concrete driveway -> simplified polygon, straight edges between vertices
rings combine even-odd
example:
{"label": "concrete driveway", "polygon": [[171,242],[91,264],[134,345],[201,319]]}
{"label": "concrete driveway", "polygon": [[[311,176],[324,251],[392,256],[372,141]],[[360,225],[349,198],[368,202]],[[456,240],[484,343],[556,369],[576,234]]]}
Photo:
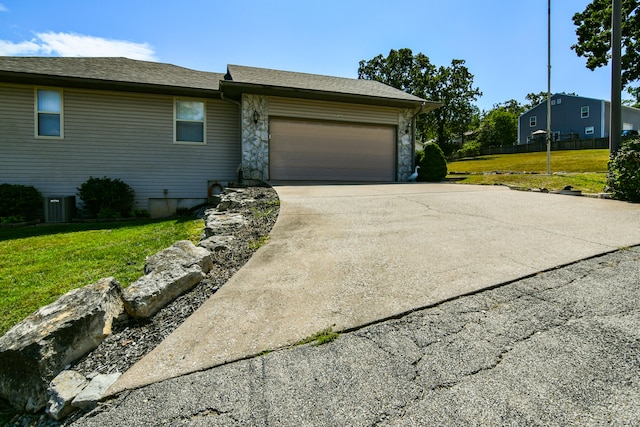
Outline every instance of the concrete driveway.
{"label": "concrete driveway", "polygon": [[338,331],[350,330],[463,295],[624,247],[640,244],[640,205],[592,198],[512,191],[506,188],[447,184],[392,184],[388,185],[276,186],[281,202],[280,215],[269,240],[233,278],[157,348],[124,374],[109,392],[113,394],[287,346],[328,327]]}

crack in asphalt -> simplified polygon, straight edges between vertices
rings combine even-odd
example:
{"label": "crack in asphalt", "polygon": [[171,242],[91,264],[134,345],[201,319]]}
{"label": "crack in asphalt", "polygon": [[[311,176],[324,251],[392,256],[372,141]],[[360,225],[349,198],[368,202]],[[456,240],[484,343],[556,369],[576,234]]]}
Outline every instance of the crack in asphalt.
{"label": "crack in asphalt", "polygon": [[[640,395],[632,382],[638,373],[638,342],[635,327],[640,309],[633,298],[640,283],[636,279],[638,250],[627,254],[621,253],[594,258],[474,294],[446,301],[432,307],[342,334],[339,339],[323,346],[303,346],[275,351],[264,356],[213,369],[201,375],[228,379],[215,384],[223,384],[230,389],[211,397],[225,403],[205,402],[209,405],[187,415],[198,418],[195,424],[271,425],[356,425],[379,426],[422,420],[422,425],[457,425],[482,423],[477,415],[487,416],[488,423],[522,424],[570,424],[580,417],[592,417],[582,424],[595,425],[607,411],[612,411],[614,421],[623,421]],[[613,260],[629,274],[605,283]],[[118,413],[121,405],[119,401],[106,412]],[[489,402],[483,412],[474,406]],[[284,420],[289,410],[297,419]],[[583,366],[593,367],[598,371],[584,372]],[[546,371],[549,359],[555,371]],[[578,376],[563,372],[576,370]],[[638,420],[632,411],[629,420]],[[313,411],[319,405],[327,410]],[[586,345],[594,346],[580,353]]]}

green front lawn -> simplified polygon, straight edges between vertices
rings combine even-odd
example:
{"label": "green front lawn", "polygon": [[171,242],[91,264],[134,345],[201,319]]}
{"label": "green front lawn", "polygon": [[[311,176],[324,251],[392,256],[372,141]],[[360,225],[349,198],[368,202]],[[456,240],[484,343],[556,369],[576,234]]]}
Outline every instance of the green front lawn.
{"label": "green front lawn", "polygon": [[4,334],[8,329],[42,306],[50,303],[69,290],[91,284],[103,277],[114,276],[124,287],[143,275],[145,258],[181,240],[198,241],[203,227],[203,220],[175,219],[160,220],[139,220],[131,222],[111,223],[45,225],[12,229],[0,229],[0,335]]}
{"label": "green front lawn", "polygon": [[[450,173],[458,172],[467,173],[477,173],[497,171],[504,172],[526,172],[547,173],[547,152],[537,152],[535,153],[528,153],[489,155],[449,162],[448,167]],[[609,150],[568,150],[551,152],[551,172],[576,173],[595,172],[606,173],[609,156]]]}
{"label": "green front lawn", "polygon": [[476,158],[453,161],[448,164],[449,178],[456,179],[458,183],[467,184],[496,185],[506,185],[527,188],[545,188],[549,190],[559,190],[569,185],[575,189],[588,193],[597,193],[602,192],[606,184],[606,174],[609,155],[609,150],[568,150],[551,152],[551,167],[552,175],[546,175],[547,169],[547,152],[481,156]]}

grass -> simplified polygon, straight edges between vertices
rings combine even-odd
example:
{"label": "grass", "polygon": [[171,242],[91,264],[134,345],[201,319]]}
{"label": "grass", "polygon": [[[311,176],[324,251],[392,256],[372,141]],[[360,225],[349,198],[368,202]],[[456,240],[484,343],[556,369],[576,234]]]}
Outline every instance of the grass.
{"label": "grass", "polygon": [[301,340],[295,343],[294,346],[305,345],[303,344],[313,343],[313,345],[321,345],[332,341],[339,337],[339,333],[333,331],[331,326],[308,337]]}
{"label": "grass", "polygon": [[255,240],[251,241],[248,245],[250,249],[256,250],[267,244],[269,242],[270,236],[262,236],[257,240]]}
{"label": "grass", "polygon": [[606,184],[606,176],[609,150],[567,150],[565,151],[552,151],[551,156],[551,167],[552,175],[546,175],[547,167],[547,152],[481,156],[476,158],[453,161],[448,164],[449,178],[456,179],[458,183],[467,184],[494,185],[505,185],[530,188],[545,188],[549,190],[559,190],[570,184],[574,189],[589,193],[601,193]]}
{"label": "grass", "polygon": [[118,223],[67,224],[7,229],[0,229],[0,335],[42,306],[49,304],[68,291],[93,283],[101,278],[113,276],[125,287],[143,274],[145,257],[170,246],[178,240],[190,240],[197,243],[203,227],[202,220],[186,219],[170,219],[166,220],[140,220]]}

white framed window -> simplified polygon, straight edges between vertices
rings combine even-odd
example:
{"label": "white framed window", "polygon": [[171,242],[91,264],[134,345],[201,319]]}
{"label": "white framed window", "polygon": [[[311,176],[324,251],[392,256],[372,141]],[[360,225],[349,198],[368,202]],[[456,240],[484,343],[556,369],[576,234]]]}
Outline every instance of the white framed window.
{"label": "white framed window", "polygon": [[563,99],[559,98],[557,100],[557,104],[561,104],[561,100]]}
{"label": "white framed window", "polygon": [[590,127],[585,127],[585,135],[593,135],[594,133],[594,126],[588,126]]}
{"label": "white framed window", "polygon": [[35,88],[35,95],[34,132],[36,138],[61,139],[64,137],[63,96],[63,89],[45,88]]}
{"label": "white framed window", "polygon": [[589,116],[589,106],[585,106],[581,107],[581,118],[588,118]]}
{"label": "white framed window", "polygon": [[537,116],[531,116],[530,119],[530,127],[534,127],[537,126]]}
{"label": "white framed window", "polygon": [[551,100],[551,105],[553,105],[551,106],[556,105],[556,100]]}
{"label": "white framed window", "polygon": [[186,99],[174,99],[174,142],[180,144],[206,144],[205,129],[206,131],[206,123],[205,104],[204,100]]}

